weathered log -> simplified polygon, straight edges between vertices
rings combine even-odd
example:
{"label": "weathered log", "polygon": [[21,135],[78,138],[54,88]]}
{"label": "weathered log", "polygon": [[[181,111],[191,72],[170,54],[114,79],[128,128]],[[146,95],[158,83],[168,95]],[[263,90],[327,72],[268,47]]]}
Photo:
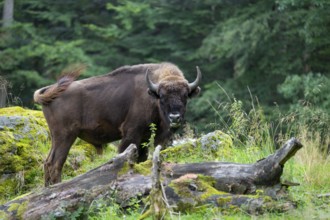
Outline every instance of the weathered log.
{"label": "weathered log", "polygon": [[[164,175],[171,179],[175,179],[188,173],[200,174],[213,177],[216,182],[214,187],[218,190],[235,194],[252,194],[256,192],[256,190],[269,188],[270,189],[278,184],[281,184],[280,180],[285,162],[293,156],[302,146],[302,145],[297,139],[293,138],[288,141],[278,150],[273,154],[252,164],[243,164],[224,162],[209,162],[201,163],[179,164],[170,164],[166,165]],[[275,197],[275,192],[269,191],[271,196]]]}
{"label": "weathered log", "polygon": [[[250,207],[249,212],[259,212],[261,207],[270,206],[275,209],[271,197],[275,198],[282,189],[280,178],[283,171],[284,163],[298,151],[302,146],[296,139],[292,138],[273,154],[253,164],[244,164],[216,162],[185,164],[162,164],[163,185],[170,205],[182,211],[204,204],[209,203],[225,208],[231,205]],[[136,145],[130,145],[126,151],[111,160],[107,163],[69,181],[54,185],[13,200],[0,206],[0,217],[5,216],[9,219],[39,219],[46,217],[64,218],[75,212],[83,217],[94,200],[112,198],[123,207],[128,206],[130,198],[145,197],[149,195],[152,188],[152,175],[141,172],[141,165],[132,163],[136,157]],[[259,193],[258,189],[264,190],[270,196],[262,197],[254,196]],[[285,205],[292,208],[292,202]],[[246,194],[256,194],[251,196]]]}
{"label": "weathered log", "polygon": [[[65,182],[41,189],[39,192],[35,192],[20,198],[11,201],[1,206],[0,207],[0,217],[4,216],[9,219],[37,219],[53,217],[56,218],[65,218],[75,211],[79,210],[83,213],[96,198],[100,197],[104,197],[114,192],[116,187],[116,180],[124,166],[130,166],[137,157],[137,150],[136,146],[132,144],[124,152],[103,165],[75,178],[70,181]],[[144,182],[139,179],[140,184]],[[140,189],[136,189],[136,193]]]}
{"label": "weathered log", "polygon": [[153,217],[153,219],[163,219],[166,214],[167,210],[167,206],[165,198],[165,194],[163,192],[163,188],[161,180],[161,164],[160,153],[161,147],[159,144],[155,149],[152,162],[153,162],[151,179],[152,177],[152,188],[150,194],[150,213]]}

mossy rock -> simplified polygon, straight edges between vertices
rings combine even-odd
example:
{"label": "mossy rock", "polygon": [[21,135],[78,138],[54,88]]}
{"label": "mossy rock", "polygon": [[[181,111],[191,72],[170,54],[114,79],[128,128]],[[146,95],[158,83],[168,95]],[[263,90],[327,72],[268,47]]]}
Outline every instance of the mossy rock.
{"label": "mossy rock", "polygon": [[223,132],[218,130],[207,134],[196,140],[191,140],[186,142],[166,149],[160,152],[163,159],[163,161],[170,162],[182,163],[193,162],[218,161],[222,161],[224,156],[228,157],[231,153],[232,155],[233,142],[231,137]]}
{"label": "mossy rock", "polygon": [[46,150],[45,144],[49,143],[49,133],[47,129],[47,125],[42,113],[39,111],[27,110],[20,107],[11,107],[9,108],[1,108],[0,111],[0,197],[7,198],[26,190],[35,185],[34,182],[40,182],[39,179],[43,174],[42,167],[43,155]]}
{"label": "mossy rock", "polygon": [[[0,108],[0,199],[0,203],[7,199],[25,192],[38,185],[43,186],[43,163],[51,146],[50,136],[48,126],[44,117],[42,111],[30,110],[19,107],[9,107],[7,108]],[[87,163],[93,160],[96,154],[94,147],[78,139],[70,151],[68,158],[63,171],[63,177],[73,177],[86,171],[86,168],[82,168],[83,163]]]}

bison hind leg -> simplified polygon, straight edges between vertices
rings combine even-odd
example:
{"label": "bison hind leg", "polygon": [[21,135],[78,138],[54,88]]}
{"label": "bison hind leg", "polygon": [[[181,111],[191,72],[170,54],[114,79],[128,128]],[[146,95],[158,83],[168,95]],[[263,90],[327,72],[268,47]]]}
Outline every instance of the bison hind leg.
{"label": "bison hind leg", "polygon": [[52,146],[47,158],[44,163],[44,169],[45,186],[48,186],[57,183],[61,182],[61,179],[62,169],[65,162],[70,149],[75,140],[77,136],[72,134],[68,134],[64,135],[61,133],[52,132]]}

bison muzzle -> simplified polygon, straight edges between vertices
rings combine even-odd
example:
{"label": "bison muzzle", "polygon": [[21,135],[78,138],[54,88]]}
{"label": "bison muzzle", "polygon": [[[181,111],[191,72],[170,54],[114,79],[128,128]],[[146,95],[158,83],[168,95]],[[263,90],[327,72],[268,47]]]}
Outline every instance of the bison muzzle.
{"label": "bison muzzle", "polygon": [[76,81],[83,68],[76,68],[63,74],[55,84],[37,90],[34,94],[34,100],[41,105],[51,133],[52,145],[48,156],[44,164],[46,186],[60,182],[62,169],[71,146],[78,137],[95,146],[98,152],[102,152],[102,145],[116,140],[122,139],[117,151],[122,152],[132,143],[138,145],[138,162],[145,161],[148,155],[148,149],[140,144],[147,142],[151,133],[149,127],[153,122],[156,126],[155,144],[161,144],[168,140],[172,133],[173,128],[179,127],[184,119],[187,100],[200,92],[199,84],[201,79],[201,73],[198,67],[196,80],[191,83],[187,81],[179,68],[171,63],[162,63],[158,64],[144,64],[121,67],[108,74]]}

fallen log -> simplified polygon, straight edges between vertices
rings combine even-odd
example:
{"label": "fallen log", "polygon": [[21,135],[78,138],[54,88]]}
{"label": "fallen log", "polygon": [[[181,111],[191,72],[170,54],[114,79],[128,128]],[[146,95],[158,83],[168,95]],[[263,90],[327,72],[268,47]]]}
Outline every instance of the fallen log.
{"label": "fallen log", "polygon": [[[253,164],[242,164],[222,162],[214,162],[183,164],[173,164],[163,163],[161,168],[162,184],[169,204],[174,210],[187,211],[204,204],[211,204],[225,208],[234,206],[243,207],[250,213],[260,213],[262,208],[276,209],[277,204],[273,202],[283,189],[280,179],[286,161],[292,157],[302,146],[296,139],[292,138],[273,154]],[[72,213],[81,217],[87,215],[91,204],[99,200],[105,200],[110,198],[114,200],[124,208],[128,206],[132,198],[149,196],[153,185],[151,172],[145,171],[152,168],[149,160],[143,164],[134,164],[137,150],[136,146],[132,144],[122,153],[105,164],[71,180],[48,187],[13,200],[0,206],[0,216],[9,219],[24,219],[61,218],[69,217]],[[294,204],[289,202],[281,205],[280,209],[292,208]],[[265,192],[266,196],[258,196],[261,192]]]}
{"label": "fallen log", "polygon": [[[176,179],[188,173],[200,174],[213,177],[215,181],[215,188],[221,191],[237,194],[252,194],[256,192],[256,190],[269,188],[270,190],[274,185],[280,184],[280,180],[285,162],[293,156],[302,146],[294,137],[288,141],[278,150],[273,154],[252,164],[243,164],[224,162],[209,162],[201,163],[179,164],[171,164],[165,165],[166,167],[164,175],[171,179]],[[269,196],[276,197],[276,192],[269,191]]]}

